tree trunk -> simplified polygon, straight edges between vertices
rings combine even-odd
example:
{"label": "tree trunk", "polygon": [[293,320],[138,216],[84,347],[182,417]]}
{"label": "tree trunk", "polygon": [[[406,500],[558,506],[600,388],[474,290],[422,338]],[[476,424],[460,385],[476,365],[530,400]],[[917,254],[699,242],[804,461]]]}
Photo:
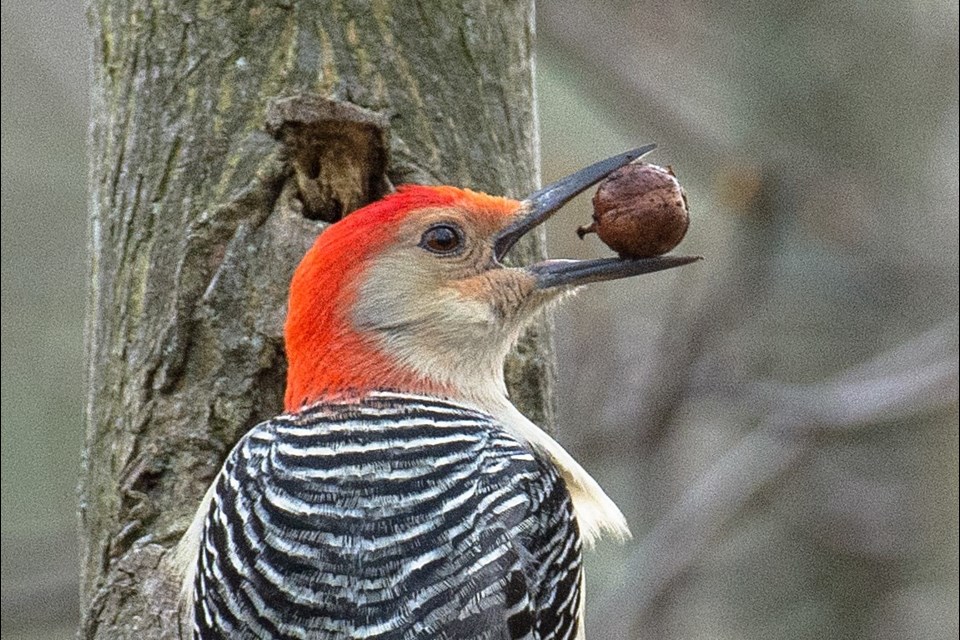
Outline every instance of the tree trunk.
{"label": "tree trunk", "polygon": [[[390,181],[455,184],[517,197],[531,191],[539,181],[533,78],[533,3],[440,2],[428,8],[414,2],[372,3],[349,0],[337,3],[265,2],[94,1],[95,38],[90,229],[92,262],[87,334],[90,369],[87,436],[80,506],[82,539],[81,638],[176,638],[176,585],[162,561],[181,536],[230,447],[251,426],[280,412],[285,370],[281,333],[288,281],[298,260],[325,224],[308,218],[337,216],[377,195],[384,165]],[[546,321],[530,332],[508,364],[508,379],[516,404],[541,425],[550,420],[551,355]],[[361,168],[331,169],[326,144],[296,148],[294,136],[313,131],[282,97],[309,93],[331,98],[334,121],[341,110],[362,135],[338,143]],[[542,255],[542,238],[534,237],[516,250],[518,260],[529,261]],[[377,143],[388,143],[390,162],[375,154]],[[270,103],[273,132],[279,141],[264,131]]]}

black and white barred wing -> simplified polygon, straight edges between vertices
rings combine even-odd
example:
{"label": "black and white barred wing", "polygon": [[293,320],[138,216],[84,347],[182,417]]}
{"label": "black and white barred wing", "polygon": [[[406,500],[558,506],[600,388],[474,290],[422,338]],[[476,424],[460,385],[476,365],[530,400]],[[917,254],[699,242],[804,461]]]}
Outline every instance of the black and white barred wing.
{"label": "black and white barred wing", "polygon": [[203,528],[192,594],[195,632],[199,638],[572,638],[577,633],[580,598],[580,543],[568,493],[553,467],[499,428],[489,416],[447,403],[387,395],[360,405],[323,406],[257,426],[234,448],[217,480]]}

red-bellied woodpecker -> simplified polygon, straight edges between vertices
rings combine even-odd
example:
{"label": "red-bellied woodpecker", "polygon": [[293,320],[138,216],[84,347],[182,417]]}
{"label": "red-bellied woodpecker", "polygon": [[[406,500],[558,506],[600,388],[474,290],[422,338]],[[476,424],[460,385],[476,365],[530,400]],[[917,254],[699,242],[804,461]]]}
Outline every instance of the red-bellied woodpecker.
{"label": "red-bellied woodpecker", "polygon": [[523,268],[505,268],[500,261],[517,240],[581,191],[653,147],[646,147],[600,162],[518,201],[450,187],[409,186],[352,214],[323,231],[292,279],[285,337],[289,364],[285,414],[251,429],[232,450],[178,550],[194,634],[200,638],[571,638],[582,635],[581,540],[591,542],[604,531],[623,538],[629,534],[623,515],[585,470],[555,441],[527,419],[508,400],[503,374],[504,358],[534,313],[580,284],[641,274],[686,264],[694,258],[663,257],[640,260],[549,260]]}

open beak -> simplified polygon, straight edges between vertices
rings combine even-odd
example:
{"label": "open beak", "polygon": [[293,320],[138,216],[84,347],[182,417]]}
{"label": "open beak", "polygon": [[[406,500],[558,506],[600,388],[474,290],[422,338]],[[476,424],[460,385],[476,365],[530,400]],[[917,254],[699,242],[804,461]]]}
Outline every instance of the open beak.
{"label": "open beak", "polygon": [[[523,215],[499,233],[494,242],[494,254],[499,262],[522,236],[548,219],[565,204],[574,197],[603,179],[615,170],[640,158],[656,148],[656,144],[649,144],[596,163],[539,190],[523,200]],[[594,260],[549,260],[529,266],[525,270],[535,277],[537,290],[561,286],[576,286],[589,283],[617,279],[664,270],[698,261],[700,256],[661,256],[641,259],[610,258]]]}

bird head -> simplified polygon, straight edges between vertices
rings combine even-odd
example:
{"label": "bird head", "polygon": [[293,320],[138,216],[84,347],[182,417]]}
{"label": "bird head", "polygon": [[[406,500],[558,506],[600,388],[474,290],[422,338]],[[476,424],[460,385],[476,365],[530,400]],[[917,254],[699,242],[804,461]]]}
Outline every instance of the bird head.
{"label": "bird head", "polygon": [[549,260],[525,267],[507,267],[502,263],[506,254],[522,236],[543,222],[570,199],[618,168],[651,150],[653,145],[604,160],[542,189],[520,201],[452,187],[407,186],[351,214],[325,230],[305,256],[292,278],[285,336],[289,365],[285,407],[292,411],[323,398],[386,389],[445,396],[483,405],[505,396],[503,365],[506,355],[536,312],[582,284],[648,273],[692,262],[695,258],[669,256],[636,260]]}

